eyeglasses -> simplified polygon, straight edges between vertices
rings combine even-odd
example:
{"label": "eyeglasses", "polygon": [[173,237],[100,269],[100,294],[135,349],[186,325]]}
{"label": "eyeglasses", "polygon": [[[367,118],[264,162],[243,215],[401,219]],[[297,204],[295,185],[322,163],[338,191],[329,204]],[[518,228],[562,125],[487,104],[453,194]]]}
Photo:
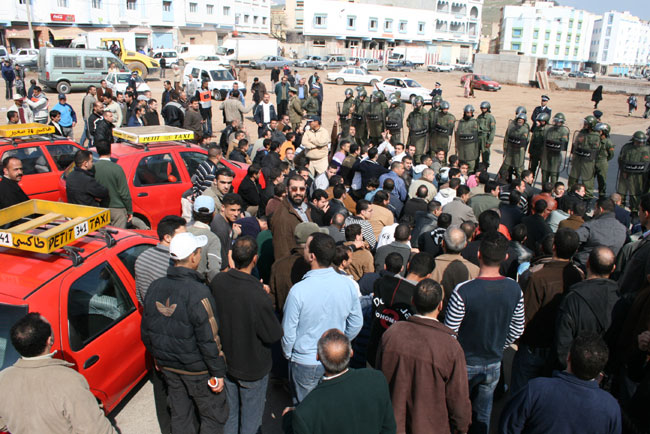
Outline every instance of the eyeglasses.
{"label": "eyeglasses", "polygon": [[304,186],[299,187],[297,186],[291,186],[290,189],[293,192],[301,191],[302,192],[306,191],[306,187]]}

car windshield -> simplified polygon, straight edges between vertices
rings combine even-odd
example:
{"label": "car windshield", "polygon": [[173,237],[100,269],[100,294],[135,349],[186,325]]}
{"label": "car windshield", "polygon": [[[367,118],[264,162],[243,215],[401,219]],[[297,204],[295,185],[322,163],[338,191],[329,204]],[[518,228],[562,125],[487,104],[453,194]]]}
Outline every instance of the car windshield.
{"label": "car windshield", "polygon": [[[121,74],[116,74],[116,79],[117,83],[128,83],[129,79],[131,78],[131,74],[129,73],[119,73]],[[143,83],[144,81],[140,75],[136,76],[136,82],[139,83]]]}
{"label": "car windshield", "polygon": [[0,370],[4,369],[9,366],[13,365],[20,356],[11,343],[10,336],[10,329],[18,320],[28,313],[28,306],[18,306],[14,305],[0,304]]}
{"label": "car windshield", "polygon": [[407,87],[422,87],[419,83],[414,80],[409,79],[405,79],[404,82],[406,83]]}
{"label": "car windshield", "polygon": [[491,78],[487,77],[489,76],[482,75],[481,77],[480,75],[480,79],[484,81],[492,81]]}
{"label": "car windshield", "polygon": [[210,70],[210,75],[213,81],[232,81],[235,79],[234,78],[230,72],[226,70]]}

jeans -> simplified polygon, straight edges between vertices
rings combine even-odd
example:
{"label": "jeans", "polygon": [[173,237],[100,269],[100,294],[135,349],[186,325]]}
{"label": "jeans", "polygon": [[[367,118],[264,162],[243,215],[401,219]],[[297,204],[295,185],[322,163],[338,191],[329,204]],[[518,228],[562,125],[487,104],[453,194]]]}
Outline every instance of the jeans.
{"label": "jeans", "polygon": [[88,121],[84,119],[84,126],[81,138],[79,144],[83,147],[87,139],[89,143],[88,147],[92,147],[92,137],[89,132],[88,129]]}
{"label": "jeans", "polygon": [[544,375],[544,371],[548,361],[550,349],[546,348],[532,348],[522,343],[515,355],[513,361],[511,383],[511,393],[515,393],[525,386],[529,380],[539,377]]}
{"label": "jeans", "polygon": [[489,433],[494,391],[498,383],[500,376],[500,368],[501,362],[484,365],[467,365],[470,397],[472,405],[472,425],[470,426],[469,433],[478,433],[485,434]]}
{"label": "jeans", "polygon": [[[169,402],[171,410],[171,423],[172,433],[223,434],[224,426],[228,416],[228,404],[225,392],[217,393],[212,392],[207,383],[209,378],[209,374],[193,375],[183,375],[163,370],[168,389]],[[195,414],[198,410],[200,428],[195,427]]]}
{"label": "jeans", "polygon": [[205,122],[203,126],[204,137],[211,137],[213,132],[212,125],[212,107],[204,109],[202,107],[200,110],[202,117]]}
{"label": "jeans", "polygon": [[255,381],[245,381],[227,377],[225,379],[225,387],[229,408],[229,413],[225,428],[225,434],[256,434],[261,426],[265,405],[269,374],[259,380]]}
{"label": "jeans", "polygon": [[5,80],[6,90],[5,98],[10,101],[13,97],[13,81],[11,81]]}
{"label": "jeans", "polygon": [[317,365],[305,365],[294,362],[289,362],[289,379],[291,384],[293,401],[295,405],[299,404],[308,394],[312,390],[317,386],[324,373],[324,368],[321,364]]}

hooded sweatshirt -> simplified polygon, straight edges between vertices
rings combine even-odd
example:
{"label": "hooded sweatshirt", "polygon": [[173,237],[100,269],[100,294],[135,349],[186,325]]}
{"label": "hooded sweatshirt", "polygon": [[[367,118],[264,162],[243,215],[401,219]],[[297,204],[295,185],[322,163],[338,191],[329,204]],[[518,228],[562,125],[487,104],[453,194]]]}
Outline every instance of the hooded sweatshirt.
{"label": "hooded sweatshirt", "polygon": [[440,202],[443,207],[448,203],[452,202],[453,200],[456,196],[456,190],[448,187],[447,188],[441,189],[435,197],[434,200]]}

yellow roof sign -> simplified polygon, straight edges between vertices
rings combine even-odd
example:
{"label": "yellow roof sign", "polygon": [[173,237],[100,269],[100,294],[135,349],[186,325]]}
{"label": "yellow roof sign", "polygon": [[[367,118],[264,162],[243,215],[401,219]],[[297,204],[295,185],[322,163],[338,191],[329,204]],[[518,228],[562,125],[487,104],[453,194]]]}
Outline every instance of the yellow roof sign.
{"label": "yellow roof sign", "polygon": [[183,140],[190,140],[194,138],[194,131],[163,125],[158,126],[140,127],[131,127],[117,128],[113,130],[113,134],[115,137],[123,139],[131,143],[138,144],[144,144],[156,142]]}
{"label": "yellow roof sign", "polygon": [[0,137],[7,138],[19,137],[55,133],[55,127],[38,123],[27,123],[25,124],[18,124],[4,125],[0,126]]}
{"label": "yellow roof sign", "polygon": [[[8,247],[40,253],[50,253],[110,223],[110,213],[108,209],[34,199],[0,210],[0,226],[25,218],[34,214],[39,214],[40,216],[21,223],[8,229],[0,230],[0,246]],[[59,223],[43,231],[36,231],[41,225]]]}

